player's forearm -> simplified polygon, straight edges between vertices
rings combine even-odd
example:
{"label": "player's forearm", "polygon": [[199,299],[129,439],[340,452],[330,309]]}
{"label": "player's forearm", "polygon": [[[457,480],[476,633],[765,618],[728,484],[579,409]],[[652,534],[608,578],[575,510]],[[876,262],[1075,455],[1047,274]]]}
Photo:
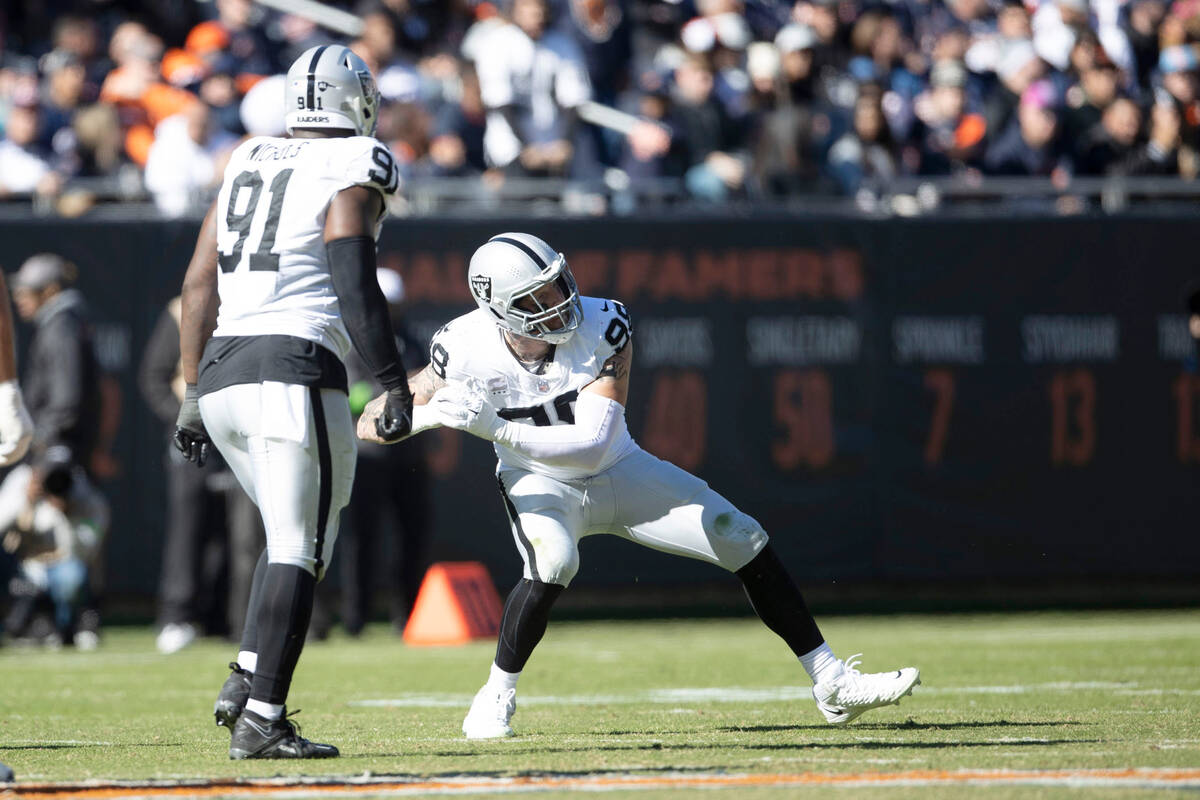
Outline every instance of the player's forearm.
{"label": "player's forearm", "polygon": [[211,208],[202,225],[193,257],[185,277],[181,294],[180,349],[181,370],[186,383],[195,384],[198,380],[198,369],[204,346],[215,328],[218,304],[217,289],[217,254],[214,212]]}
{"label": "player's forearm", "polygon": [[182,294],[182,309],[180,331],[181,370],[186,384],[197,384],[199,364],[205,345],[215,328],[217,304],[215,277],[210,285],[185,283]]}
{"label": "player's forearm", "polygon": [[350,236],[326,242],[326,247],[334,288],[337,295],[342,317],[354,346],[373,376],[385,389],[390,390],[408,386],[408,381],[392,330],[387,305],[377,281],[375,246],[374,238],[367,236]]}
{"label": "player's forearm", "polygon": [[526,425],[506,421],[498,427],[494,440],[531,458],[552,465],[567,465],[581,467],[598,467],[616,443],[628,436],[623,406],[610,398],[584,391],[577,399],[574,424],[547,426]]}

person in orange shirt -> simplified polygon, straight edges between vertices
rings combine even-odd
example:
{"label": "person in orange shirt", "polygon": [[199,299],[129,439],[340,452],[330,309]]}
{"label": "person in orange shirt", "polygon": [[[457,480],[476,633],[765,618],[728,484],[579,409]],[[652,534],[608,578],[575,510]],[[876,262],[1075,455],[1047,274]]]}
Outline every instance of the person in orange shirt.
{"label": "person in orange shirt", "polygon": [[116,106],[125,136],[125,150],[130,159],[139,166],[144,167],[154,140],[154,129],[163,119],[183,111],[198,100],[191,93],[163,82],[159,76],[159,66],[162,55],[162,42],[138,22],[126,22],[117,27],[110,41],[110,55],[117,66],[106,78],[101,89],[101,101]]}

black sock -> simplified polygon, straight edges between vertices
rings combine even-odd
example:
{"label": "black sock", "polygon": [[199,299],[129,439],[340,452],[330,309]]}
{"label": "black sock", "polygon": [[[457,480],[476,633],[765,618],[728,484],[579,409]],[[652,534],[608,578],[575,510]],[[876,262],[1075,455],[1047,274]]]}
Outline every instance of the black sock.
{"label": "black sock", "polygon": [[268,556],[265,547],[256,564],[252,578],[251,590],[249,595],[240,647],[240,651],[246,652],[257,653],[258,644],[257,609],[263,582],[265,578],[268,561]]}
{"label": "black sock", "polygon": [[294,670],[304,645],[312,611],[316,579],[312,574],[298,567],[286,564],[272,563],[266,568],[257,611],[257,629],[258,659],[251,690],[251,698],[273,704],[281,704],[285,702]]}
{"label": "black sock", "polygon": [[550,609],[565,587],[561,585],[522,579],[514,588],[507,597],[501,622],[495,661],[496,666],[507,672],[514,673],[522,671],[526,662],[543,636],[547,626]]}
{"label": "black sock", "polygon": [[754,609],[764,624],[782,638],[798,657],[811,651],[823,643],[824,639],[807,607],[802,595],[769,543],[754,559],[735,573],[742,581],[747,595]]}

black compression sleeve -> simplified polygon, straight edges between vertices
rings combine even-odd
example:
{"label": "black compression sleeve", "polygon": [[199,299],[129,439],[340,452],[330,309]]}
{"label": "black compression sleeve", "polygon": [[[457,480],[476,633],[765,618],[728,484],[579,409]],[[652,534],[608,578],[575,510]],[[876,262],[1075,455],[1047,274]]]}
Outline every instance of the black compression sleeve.
{"label": "black compression sleeve", "polygon": [[335,291],[338,297],[342,318],[355,348],[376,380],[387,390],[408,386],[402,360],[395,343],[386,301],[378,284],[376,274],[376,247],[374,239],[368,236],[356,236],[337,239],[326,243],[326,250]]}

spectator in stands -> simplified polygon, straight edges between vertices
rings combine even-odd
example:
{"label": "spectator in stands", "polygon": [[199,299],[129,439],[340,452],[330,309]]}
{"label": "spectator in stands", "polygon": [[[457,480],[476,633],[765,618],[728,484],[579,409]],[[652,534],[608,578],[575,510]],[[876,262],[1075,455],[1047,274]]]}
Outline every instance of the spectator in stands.
{"label": "spectator in stands", "polygon": [[376,78],[378,89],[385,100],[393,102],[416,103],[422,99],[421,77],[415,66],[402,56],[396,45],[396,34],[392,16],[379,9],[363,16],[363,31],[359,38],[351,44],[351,49],[365,61]]}
{"label": "spectator in stands", "polygon": [[156,126],[165,119],[181,112],[197,99],[191,93],[162,81],[159,73],[163,50],[162,41],[137,22],[124,22],[116,28],[110,42],[110,55],[117,66],[106,78],[101,89],[101,100],[117,108],[124,133],[125,152],[135,164],[144,167],[154,140]]}
{"label": "spectator in stands", "polygon": [[814,50],[818,42],[816,34],[811,27],[796,24],[790,24],[780,29],[775,38],[774,43],[779,52],[781,77],[792,104],[806,106],[818,100],[816,76],[814,70]]}
{"label": "spectator in stands", "polygon": [[234,75],[225,69],[219,68],[202,78],[197,89],[198,97],[208,106],[215,133],[223,133],[233,137],[239,137],[247,133],[242,123],[240,111],[242,96],[238,90]]}
{"label": "spectator in stands", "polygon": [[693,197],[710,202],[723,202],[742,188],[745,178],[743,129],[731,118],[725,107],[714,95],[714,76],[706,58],[695,54],[687,56],[676,69],[673,117],[689,168],[685,177],[688,190]]}
{"label": "spectator in stands", "polygon": [[895,177],[898,171],[895,149],[882,108],[882,90],[877,85],[867,84],[861,87],[854,108],[852,129],[837,140],[830,149],[828,160],[830,172],[844,194],[854,195],[862,189],[873,189]]}
{"label": "spectator in stands", "polygon": [[47,153],[39,145],[39,131],[41,124],[41,112],[35,104],[14,105],[9,111],[4,128],[4,138],[0,142],[0,199],[10,195],[26,195],[52,196],[58,193],[62,185],[62,177],[51,168]]}
{"label": "spectator in stands", "polygon": [[805,191],[812,191],[818,176],[817,142],[829,128],[828,120],[814,112],[810,103],[795,103],[783,81],[781,56],[775,46],[765,42],[755,42],[748,49],[747,66],[751,82],[752,125],[750,138],[752,145],[752,173],[757,191],[765,196],[782,197]]}
{"label": "spectator in stands", "polygon": [[[560,25],[574,40],[582,53],[595,101],[610,106],[617,106],[620,94],[629,87],[633,55],[632,28],[624,3],[619,0],[569,0],[565,12],[560,15]],[[621,146],[620,137],[611,130],[590,126],[587,130],[589,141],[600,161],[609,166],[617,163]]]}
{"label": "spectator in stands", "polygon": [[99,89],[105,75],[112,65],[102,57],[98,27],[94,20],[84,16],[68,15],[58,18],[55,23],[52,36],[53,48],[48,55],[60,58],[67,57],[83,66],[85,73],[83,97],[85,102],[92,102],[98,97]]}
{"label": "spectator in stands", "polygon": [[463,65],[461,72],[461,91],[457,101],[444,104],[438,111],[434,120],[429,150],[431,173],[436,176],[461,176],[482,174],[487,168],[484,153],[484,138],[486,126],[486,114],[481,96],[478,77],[470,66]]}
{"label": "spectator in stands", "polygon": [[[878,83],[890,99],[883,109],[893,137],[899,142],[908,141],[914,122],[913,103],[916,97],[925,87],[924,82],[907,67],[905,60],[912,46],[904,35],[899,21],[894,15],[880,11],[863,13],[855,23],[851,33],[851,43],[855,54],[848,66],[849,73],[859,82]],[[962,59],[958,49],[941,57]]]}
{"label": "spectator in stands", "polygon": [[1131,99],[1122,97],[1114,100],[1104,111],[1100,122],[1087,133],[1079,150],[1079,156],[1075,163],[1075,171],[1081,175],[1101,175],[1126,172],[1137,149],[1139,132],[1141,128],[1141,110]]}
{"label": "spectator in stands", "polygon": [[1008,46],[996,67],[997,84],[990,93],[983,110],[990,141],[1002,134],[1008,127],[1026,89],[1046,75],[1046,65],[1038,56],[1030,41],[1016,41]]}
{"label": "spectator in stands", "polygon": [[[917,15],[916,26],[916,36],[919,44],[924,51],[932,53],[935,42],[949,32],[961,31],[970,39],[990,36],[995,32],[997,24],[993,6],[985,0],[946,0],[945,2],[931,3],[927,13]],[[944,58],[950,54],[939,54]]]}
{"label": "spectator in stands", "polygon": [[[972,73],[992,73],[996,72],[1005,55],[1014,44],[1032,40],[1032,34],[1029,13],[1022,4],[1008,3],[1001,7],[996,16],[996,29],[994,33],[976,32],[970,39],[967,49],[961,58]],[[940,54],[933,53],[934,61],[940,60]]]}
{"label": "spectator in stands", "polygon": [[793,21],[809,28],[816,34],[817,42],[814,47],[814,72],[823,79],[826,73],[838,72],[843,69],[848,59],[848,54],[842,45],[843,35],[842,24],[838,14],[838,0],[798,0],[793,7]]}
{"label": "spectator in stands", "polygon": [[1096,43],[1089,57],[1078,65],[1079,80],[1077,84],[1069,88],[1066,94],[1066,107],[1063,113],[1063,131],[1065,140],[1073,146],[1075,155],[1083,157],[1084,143],[1092,130],[1100,123],[1105,111],[1116,98],[1121,80],[1120,72],[1104,50]]}
{"label": "spectator in stands", "polygon": [[1052,0],[1039,4],[1032,17],[1033,43],[1039,57],[1057,70],[1064,71],[1069,67],[1071,51],[1077,39],[1089,26],[1089,9],[1088,0]]}
{"label": "spectator in stands", "polygon": [[152,193],[156,206],[165,217],[177,217],[192,211],[198,211],[208,204],[208,192],[219,184],[228,156],[238,140],[227,132],[215,129],[210,110],[203,102],[190,103],[180,114],[166,118],[155,130],[155,139],[148,156],[145,174],[146,187]]}
{"label": "spectator in stands", "polygon": [[930,74],[930,90],[915,103],[916,114],[920,121],[917,137],[920,152],[919,173],[925,175],[943,175],[958,174],[970,168],[979,167],[982,158],[986,133],[986,123],[981,115],[967,112],[967,70],[962,63],[955,61],[940,61],[935,64]]}
{"label": "spectator in stands", "polygon": [[376,137],[387,143],[395,156],[402,178],[407,181],[414,175],[423,173],[427,167],[431,120],[429,113],[422,105],[414,103],[392,103],[381,106]]}
{"label": "spectator in stands", "polygon": [[490,165],[528,176],[567,175],[574,150],[578,106],[591,99],[591,89],[582,55],[573,41],[562,33],[547,29],[549,11],[546,0],[512,0],[511,23],[487,33],[478,46],[476,68],[481,83],[481,95],[488,112],[484,150]]}
{"label": "spectator in stands", "polygon": [[749,27],[739,12],[741,4],[735,0],[703,0],[695,5],[701,15],[687,22],[680,31],[680,40],[689,53],[705,56],[713,72],[714,82],[713,94],[724,106],[729,116],[741,121],[748,112],[746,101],[750,81],[742,68],[743,54],[751,39]]}
{"label": "spectator in stands", "polygon": [[1123,171],[1132,175],[1184,176],[1190,179],[1196,177],[1198,162],[1195,151],[1185,147],[1181,140],[1182,121],[1179,109],[1175,103],[1165,99],[1152,104],[1149,114],[1149,131],[1148,140],[1140,146],[1126,164]]}
{"label": "spectator in stands", "polygon": [[1176,45],[1165,48],[1161,53],[1158,66],[1162,88],[1178,107],[1183,121],[1181,136],[1184,143],[1192,149],[1200,148],[1200,96],[1197,71],[1200,66],[1195,49],[1189,45]]}
{"label": "spectator in stands", "polygon": [[623,0],[569,0],[565,13],[561,14],[560,25],[575,41],[583,56],[593,93],[597,102],[616,106],[619,94],[627,88],[630,82],[630,71],[633,54],[633,28]]}
{"label": "spectator in stands", "polygon": [[256,24],[254,5],[250,0],[215,0],[217,19],[200,23],[189,32],[185,44],[186,49],[204,59],[213,67],[223,62],[226,68],[249,86],[254,78],[274,74],[277,66],[270,55],[271,48],[261,25]]}
{"label": "spectator in stands", "polygon": [[311,20],[297,14],[283,14],[278,21],[277,29],[280,40],[275,42],[277,50],[275,65],[279,66],[292,64],[302,54],[313,47],[328,43],[328,36]]}
{"label": "spectator in stands", "polygon": [[989,148],[984,159],[984,170],[987,174],[1017,176],[1049,176],[1057,171],[1068,169],[1070,165],[1058,138],[1058,100],[1054,87],[1049,81],[1043,80],[1033,84],[1022,94],[1016,119]]}
{"label": "spectator in stands", "polygon": [[621,169],[633,179],[682,178],[686,172],[689,165],[683,133],[672,117],[670,98],[661,85],[643,92],[639,95],[637,110],[639,116],[647,123],[623,138],[619,163]]}
{"label": "spectator in stands", "polygon": [[1130,44],[1134,66],[1133,76],[1138,86],[1149,86],[1154,70],[1158,67],[1160,46],[1159,39],[1159,28],[1166,13],[1166,3],[1162,0],[1133,0],[1128,5],[1128,13],[1125,17],[1123,30]]}
{"label": "spectator in stands", "polygon": [[55,51],[42,58],[40,65],[41,72],[44,77],[41,93],[41,115],[42,123],[40,137],[42,147],[53,154],[56,163],[65,174],[73,173],[77,167],[75,135],[72,126],[73,118],[84,102],[86,74],[83,64],[78,58],[64,51]]}

